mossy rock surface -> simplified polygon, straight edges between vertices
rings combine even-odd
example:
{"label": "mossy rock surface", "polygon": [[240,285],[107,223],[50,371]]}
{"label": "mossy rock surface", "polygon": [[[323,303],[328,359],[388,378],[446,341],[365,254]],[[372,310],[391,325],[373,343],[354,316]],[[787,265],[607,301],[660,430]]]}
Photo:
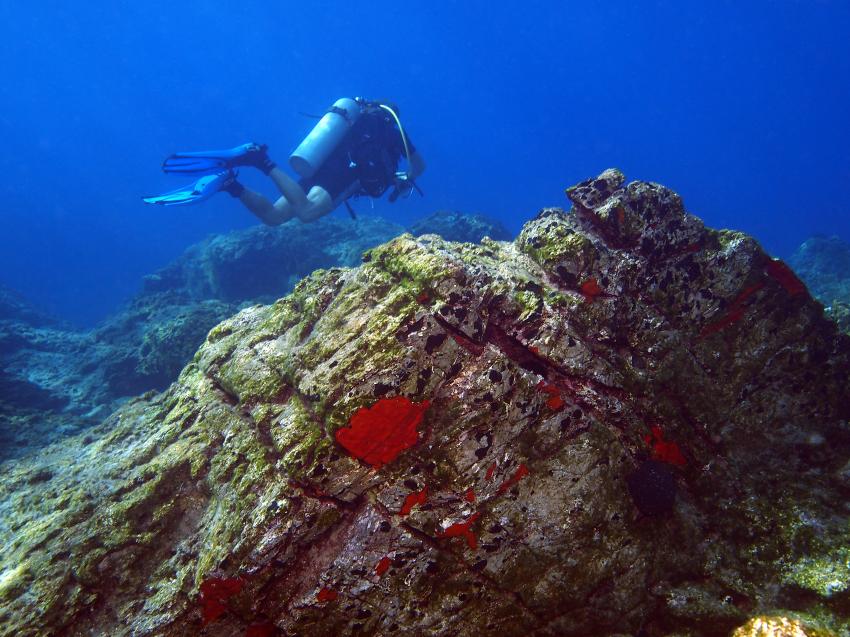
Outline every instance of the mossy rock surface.
{"label": "mossy rock surface", "polygon": [[[847,635],[846,546],[850,545],[845,499],[850,477],[850,344],[806,291],[797,289],[753,239],[741,234],[707,229],[662,185],[626,181],[614,170],[569,189],[573,210],[547,209],[527,224],[515,242],[450,243],[433,236],[404,235],[368,252],[359,268],[318,270],[275,304],[249,307],[214,327],[190,364],[167,391],[131,401],[85,439],[68,439],[28,458],[0,465],[0,635],[458,635],[462,636],[727,635],[758,617],[797,617],[827,634]],[[416,430],[394,459],[373,467],[352,456],[335,435],[365,408],[405,402],[425,410],[420,423],[399,412],[389,431]]]}

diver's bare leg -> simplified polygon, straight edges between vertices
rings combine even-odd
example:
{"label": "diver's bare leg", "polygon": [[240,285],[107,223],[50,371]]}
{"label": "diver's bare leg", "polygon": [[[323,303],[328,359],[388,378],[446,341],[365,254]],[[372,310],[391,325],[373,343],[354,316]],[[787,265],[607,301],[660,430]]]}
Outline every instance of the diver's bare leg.
{"label": "diver's bare leg", "polygon": [[315,185],[307,195],[298,183],[278,168],[274,167],[268,174],[282,195],[274,204],[264,196],[252,190],[245,188],[239,196],[240,202],[264,223],[268,225],[278,225],[296,216],[303,222],[313,221],[327,214],[333,210],[333,203],[332,199],[325,189]]}
{"label": "diver's bare leg", "polygon": [[295,213],[302,222],[311,222],[331,212],[334,208],[333,201],[329,193],[323,188],[319,186],[313,186],[307,196],[309,202],[308,206],[301,209],[296,209]]}
{"label": "diver's bare leg", "polygon": [[327,190],[315,185],[304,199],[305,203],[301,208],[295,208],[285,196],[280,197],[273,205],[265,196],[246,188],[238,197],[244,206],[267,225],[277,225],[285,222],[297,216],[303,223],[311,222],[333,211],[333,202]]}
{"label": "diver's bare leg", "polygon": [[308,197],[298,182],[297,182],[275,165],[268,174],[282,195],[291,203],[295,210],[305,208],[308,204]]}
{"label": "diver's bare leg", "polygon": [[261,220],[265,225],[277,225],[289,220],[295,216],[293,207],[283,196],[274,204],[264,196],[252,190],[246,188],[239,196],[239,200],[247,209]]}
{"label": "diver's bare leg", "polygon": [[278,225],[296,216],[295,210],[304,210],[306,215],[312,205],[308,197],[298,183],[278,168],[274,167],[267,173],[283,196],[278,199],[274,204],[264,196],[247,188],[240,194],[239,198],[243,205],[263,222],[268,225]]}

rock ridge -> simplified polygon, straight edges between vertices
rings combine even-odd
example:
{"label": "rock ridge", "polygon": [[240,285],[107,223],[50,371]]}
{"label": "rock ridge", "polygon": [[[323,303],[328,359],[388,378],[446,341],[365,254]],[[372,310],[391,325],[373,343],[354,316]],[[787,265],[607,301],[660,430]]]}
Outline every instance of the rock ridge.
{"label": "rock ridge", "polygon": [[[706,229],[671,190],[609,170],[566,191],[574,209],[545,208],[512,242],[450,243],[434,235],[404,235],[366,252],[360,267],[317,270],[274,304],[247,308],[213,328],[193,359],[167,391],[133,400],[90,434],[3,468],[0,474],[0,635],[354,635],[725,635],[759,615],[778,613],[808,630],[847,634],[848,513],[841,503],[849,490],[850,344],[788,267],[741,233]],[[374,466],[350,455],[340,431],[391,412],[417,435],[392,461]],[[373,433],[376,446],[396,443],[383,437],[378,421]]]}

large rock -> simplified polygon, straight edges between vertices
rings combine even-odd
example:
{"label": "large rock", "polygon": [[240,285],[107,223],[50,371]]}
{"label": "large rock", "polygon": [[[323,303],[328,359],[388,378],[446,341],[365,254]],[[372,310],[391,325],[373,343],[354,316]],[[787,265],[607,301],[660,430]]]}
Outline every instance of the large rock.
{"label": "large rock", "polygon": [[789,270],[742,233],[706,230],[671,191],[609,171],[570,190],[574,211],[544,210],[513,243],[453,244],[434,236],[402,236],[367,253],[362,267],[317,271],[274,305],[249,307],[213,329],[192,362],[165,393],[130,402],[93,433],[2,468],[0,487],[0,635],[351,635],[726,635],[739,625],[744,634],[761,634],[751,617],[771,625],[839,629],[848,619],[848,536],[850,345]]}

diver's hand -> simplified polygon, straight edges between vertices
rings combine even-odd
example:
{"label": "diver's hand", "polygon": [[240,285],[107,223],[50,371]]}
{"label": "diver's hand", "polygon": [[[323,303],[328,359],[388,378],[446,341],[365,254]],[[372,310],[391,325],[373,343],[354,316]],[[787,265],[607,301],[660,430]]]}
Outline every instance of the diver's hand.
{"label": "diver's hand", "polygon": [[413,187],[413,183],[408,173],[404,171],[395,172],[394,181],[394,188],[389,197],[389,201],[393,202],[400,196],[407,197],[410,193]]}

